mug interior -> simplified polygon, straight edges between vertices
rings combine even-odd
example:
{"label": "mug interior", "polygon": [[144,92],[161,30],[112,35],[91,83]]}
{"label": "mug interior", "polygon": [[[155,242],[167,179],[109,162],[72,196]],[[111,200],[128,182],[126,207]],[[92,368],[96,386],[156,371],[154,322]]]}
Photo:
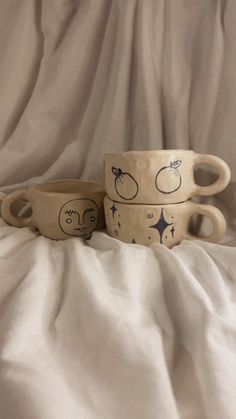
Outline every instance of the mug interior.
{"label": "mug interior", "polygon": [[104,192],[104,186],[101,184],[96,182],[79,180],[67,179],[66,180],[52,181],[37,185],[34,185],[34,189],[35,189],[44,193],[61,193],[65,194],[80,193],[94,192],[95,193],[100,192]]}

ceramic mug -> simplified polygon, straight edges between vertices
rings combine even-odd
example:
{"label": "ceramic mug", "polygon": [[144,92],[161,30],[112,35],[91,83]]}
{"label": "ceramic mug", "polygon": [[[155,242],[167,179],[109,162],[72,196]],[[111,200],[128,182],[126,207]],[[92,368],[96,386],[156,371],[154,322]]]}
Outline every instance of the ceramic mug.
{"label": "ceramic mug", "polygon": [[[135,204],[137,205],[129,204],[119,203],[110,199],[106,195],[104,202],[105,217],[108,234],[113,237],[127,243],[136,243],[145,245],[149,245],[155,242],[161,243],[169,247],[179,243],[183,239],[199,239],[207,241],[217,242],[224,236],[226,229],[226,222],[224,217],[218,209],[210,205],[199,204],[189,200],[183,203],[161,205]],[[199,237],[193,235],[188,231],[191,217],[196,214],[200,214],[207,217],[211,220],[213,228],[212,234],[207,237]]]}
{"label": "ceramic mug", "polygon": [[[46,182],[32,186],[27,189],[18,190],[10,194],[2,200],[1,209],[2,218],[10,224],[18,227],[33,226],[37,228],[42,235],[52,239],[67,239],[74,236],[87,239],[91,237],[92,231],[105,228],[103,201],[105,195],[104,186],[98,183],[87,181],[69,179]],[[12,212],[12,207],[13,203],[20,200],[29,201],[32,207],[32,215],[26,218],[15,216]]]}
{"label": "ceramic mug", "polygon": [[[125,202],[149,204],[162,204],[183,202],[194,196],[200,195],[204,196],[212,195],[221,191],[228,185],[230,178],[230,170],[227,164],[220,158],[212,155],[196,153],[190,150],[155,150],[153,151],[133,151],[117,153],[107,153],[104,157],[104,166],[105,186],[106,192],[110,198],[118,202]],[[216,168],[219,174],[218,180],[209,186],[201,186],[196,184],[194,180],[194,168],[198,165],[203,163]]]}

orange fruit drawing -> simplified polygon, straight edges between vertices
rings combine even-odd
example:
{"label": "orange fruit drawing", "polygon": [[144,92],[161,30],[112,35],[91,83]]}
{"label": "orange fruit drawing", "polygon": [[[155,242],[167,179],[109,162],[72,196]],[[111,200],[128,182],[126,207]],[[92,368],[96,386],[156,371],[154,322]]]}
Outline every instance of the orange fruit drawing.
{"label": "orange fruit drawing", "polygon": [[135,179],[129,173],[125,172],[124,172],[119,168],[112,167],[112,172],[115,176],[115,189],[117,194],[122,198],[126,200],[131,200],[135,198],[137,196],[138,192],[138,185]]}
{"label": "orange fruit drawing", "polygon": [[157,190],[165,194],[169,194],[172,193],[176,191],[180,188],[182,181],[178,168],[181,164],[182,162],[181,160],[177,160],[175,161],[170,163],[170,165],[162,167],[158,172],[156,176],[155,182]]}

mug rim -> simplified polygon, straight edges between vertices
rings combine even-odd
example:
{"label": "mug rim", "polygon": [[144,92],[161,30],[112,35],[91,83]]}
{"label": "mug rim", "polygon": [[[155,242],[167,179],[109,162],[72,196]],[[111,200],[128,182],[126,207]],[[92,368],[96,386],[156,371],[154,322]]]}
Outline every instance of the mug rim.
{"label": "mug rim", "polygon": [[107,200],[111,202],[119,205],[128,209],[132,209],[141,207],[144,208],[149,207],[150,208],[164,207],[162,208],[173,206],[178,206],[182,205],[182,206],[186,205],[199,204],[197,203],[196,203],[190,199],[182,201],[170,203],[155,204],[151,203],[152,204],[146,203],[129,203],[118,201],[112,199],[107,195],[105,195],[104,200],[104,201]]}
{"label": "mug rim", "polygon": [[[83,193],[90,194],[105,193],[105,187],[102,183],[88,180],[76,179],[57,179],[55,180],[51,180],[37,184],[32,185],[31,188],[33,190],[44,195],[50,195],[54,194],[59,195],[72,195],[85,194]],[[78,185],[78,189],[66,191],[65,189],[60,190],[56,190],[56,185],[65,185],[66,189],[66,184],[69,186]],[[54,184],[54,189],[53,187]]]}
{"label": "mug rim", "polygon": [[127,155],[127,154],[131,155],[143,156],[145,152],[145,154],[150,155],[154,153],[159,153],[164,154],[168,152],[177,153],[177,152],[186,153],[195,153],[195,151],[191,149],[163,149],[157,150],[159,149],[155,149],[153,150],[134,150],[115,152],[109,152],[104,154],[104,157],[109,156],[116,156]]}

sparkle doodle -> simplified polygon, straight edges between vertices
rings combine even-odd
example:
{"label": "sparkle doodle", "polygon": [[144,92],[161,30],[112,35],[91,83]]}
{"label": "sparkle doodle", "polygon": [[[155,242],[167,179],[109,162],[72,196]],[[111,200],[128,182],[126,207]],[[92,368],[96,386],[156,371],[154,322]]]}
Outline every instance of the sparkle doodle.
{"label": "sparkle doodle", "polygon": [[158,230],[158,231],[160,235],[160,243],[163,244],[162,237],[164,232],[168,226],[173,225],[173,223],[169,223],[165,220],[164,215],[164,211],[162,207],[161,212],[161,214],[159,219],[157,223],[149,227],[154,229]]}

